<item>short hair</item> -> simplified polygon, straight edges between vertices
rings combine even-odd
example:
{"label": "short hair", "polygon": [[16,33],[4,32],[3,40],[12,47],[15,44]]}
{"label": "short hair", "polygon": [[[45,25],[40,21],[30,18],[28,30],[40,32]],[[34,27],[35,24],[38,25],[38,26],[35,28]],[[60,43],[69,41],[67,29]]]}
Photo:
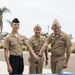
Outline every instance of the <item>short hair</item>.
{"label": "short hair", "polygon": [[17,19],[19,18],[15,18],[11,21],[15,23],[19,23],[21,22]]}

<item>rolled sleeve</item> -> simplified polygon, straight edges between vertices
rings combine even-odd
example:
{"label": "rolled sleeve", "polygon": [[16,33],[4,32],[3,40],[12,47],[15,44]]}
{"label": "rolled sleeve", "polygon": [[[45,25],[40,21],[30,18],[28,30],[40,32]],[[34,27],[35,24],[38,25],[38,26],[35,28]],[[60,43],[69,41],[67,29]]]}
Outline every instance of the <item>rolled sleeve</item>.
{"label": "rolled sleeve", "polygon": [[66,35],[66,47],[68,47],[72,46],[72,41],[71,43],[70,36],[68,35]]}
{"label": "rolled sleeve", "polygon": [[46,42],[48,45],[50,42],[50,36],[48,36]]}

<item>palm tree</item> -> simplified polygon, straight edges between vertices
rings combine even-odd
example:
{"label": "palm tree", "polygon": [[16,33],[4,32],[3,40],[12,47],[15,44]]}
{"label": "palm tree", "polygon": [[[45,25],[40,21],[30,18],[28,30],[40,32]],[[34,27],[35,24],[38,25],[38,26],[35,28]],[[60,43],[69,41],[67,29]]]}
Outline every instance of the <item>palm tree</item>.
{"label": "palm tree", "polygon": [[71,41],[73,38],[71,33],[70,36]]}
{"label": "palm tree", "polygon": [[4,7],[2,8],[0,8],[0,40],[2,40],[2,36],[3,24],[3,14],[7,12],[11,12],[10,11],[8,8]]}

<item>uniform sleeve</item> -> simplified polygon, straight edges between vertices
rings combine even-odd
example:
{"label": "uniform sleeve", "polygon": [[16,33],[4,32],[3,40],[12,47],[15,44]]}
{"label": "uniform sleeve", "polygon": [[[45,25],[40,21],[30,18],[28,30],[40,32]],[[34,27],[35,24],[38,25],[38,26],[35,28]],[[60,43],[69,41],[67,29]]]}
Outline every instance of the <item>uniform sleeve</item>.
{"label": "uniform sleeve", "polygon": [[9,48],[10,43],[9,38],[6,37],[4,41],[4,48],[10,49]]}
{"label": "uniform sleeve", "polygon": [[32,47],[33,47],[32,42],[32,40],[30,39],[28,39],[28,44]]}
{"label": "uniform sleeve", "polygon": [[72,41],[71,43],[70,36],[68,35],[66,35],[66,40],[65,41],[66,47],[68,47],[72,46]]}

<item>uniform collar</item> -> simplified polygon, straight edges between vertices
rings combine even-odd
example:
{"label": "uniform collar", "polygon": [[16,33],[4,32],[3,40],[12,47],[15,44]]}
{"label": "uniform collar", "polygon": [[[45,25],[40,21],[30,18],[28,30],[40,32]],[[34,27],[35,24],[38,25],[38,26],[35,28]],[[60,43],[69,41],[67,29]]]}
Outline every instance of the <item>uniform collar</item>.
{"label": "uniform collar", "polygon": [[[59,36],[63,35],[61,30],[60,33],[57,35],[61,35]],[[53,32],[52,34],[53,38],[55,35]]]}
{"label": "uniform collar", "polygon": [[[33,36],[36,38],[37,38],[35,35]],[[40,37],[41,39],[41,34]]]}
{"label": "uniform collar", "polygon": [[41,35],[40,34],[40,38],[38,38],[34,35],[32,36],[36,39],[41,39]]}
{"label": "uniform collar", "polygon": [[[16,37],[15,36],[12,31],[10,34],[12,37]],[[18,34],[20,37],[19,33]]]}

